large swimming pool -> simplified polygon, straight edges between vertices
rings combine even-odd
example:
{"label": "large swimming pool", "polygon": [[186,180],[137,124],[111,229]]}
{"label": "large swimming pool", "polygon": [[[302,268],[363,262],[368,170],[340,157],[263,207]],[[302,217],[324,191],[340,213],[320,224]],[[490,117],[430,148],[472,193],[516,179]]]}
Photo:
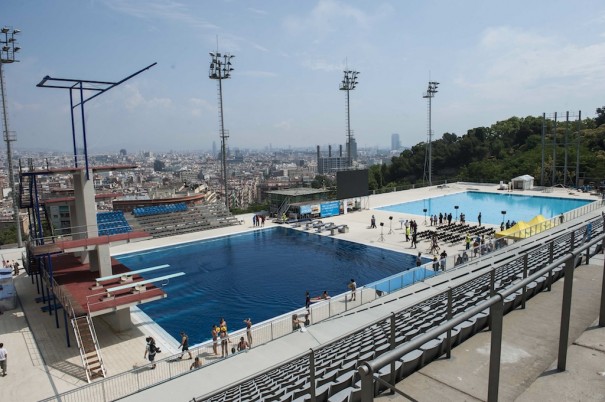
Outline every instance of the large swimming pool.
{"label": "large swimming pool", "polygon": [[133,270],[164,264],[171,265],[162,274],[183,271],[186,276],[172,280],[164,289],[170,297],[159,301],[141,305],[141,309],[176,339],[180,331],[185,331],[194,344],[209,339],[212,324],[218,324],[220,318],[225,317],[232,331],[244,327],[243,320],[248,317],[257,323],[288,312],[304,306],[306,289],[315,297],[325,290],[332,295],[346,292],[348,283],[353,277],[359,286],[387,277],[415,266],[415,256],[282,227],[275,227],[241,234],[116,256],[118,260]]}
{"label": "large swimming pool", "polygon": [[[451,213],[454,218],[461,213],[465,213],[467,222],[476,222],[480,211],[482,216],[482,223],[499,224],[503,221],[502,211],[506,211],[505,220],[518,221],[528,221],[540,214],[548,219],[592,202],[592,200],[520,195],[508,193],[488,193],[472,191],[458,193],[376,208],[385,211],[412,214],[424,216],[423,209],[427,209],[426,216],[442,213]],[[459,207],[456,213],[455,205]]]}

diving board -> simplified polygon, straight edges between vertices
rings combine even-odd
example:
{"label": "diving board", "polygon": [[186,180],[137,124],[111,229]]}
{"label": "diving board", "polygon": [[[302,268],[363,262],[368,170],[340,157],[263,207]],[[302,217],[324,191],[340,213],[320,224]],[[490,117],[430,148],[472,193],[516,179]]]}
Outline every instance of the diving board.
{"label": "diving board", "polygon": [[120,279],[120,283],[127,283],[133,281],[133,276],[139,274],[153,271],[169,267],[171,265],[165,264],[163,265],[155,266],[142,269],[111,275],[103,277],[96,278],[95,281],[96,281],[95,285],[90,288],[93,290],[98,290],[103,288],[102,282],[104,282],[116,279]]}
{"label": "diving board", "polygon": [[109,288],[106,289],[106,298],[111,298],[115,296],[114,293],[124,290],[131,289],[135,292],[142,292],[146,291],[146,285],[156,282],[162,281],[166,281],[173,278],[185,275],[185,272],[179,272],[155,278],[130,283]]}

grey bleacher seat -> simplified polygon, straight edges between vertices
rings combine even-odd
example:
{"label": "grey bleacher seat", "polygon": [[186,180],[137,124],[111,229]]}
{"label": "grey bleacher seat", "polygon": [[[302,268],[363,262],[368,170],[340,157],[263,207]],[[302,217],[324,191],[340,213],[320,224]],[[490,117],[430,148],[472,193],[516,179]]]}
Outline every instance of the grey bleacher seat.
{"label": "grey bleacher seat", "polygon": [[425,366],[436,358],[439,354],[441,347],[442,339],[432,339],[421,346],[420,348],[423,352],[421,362],[421,366]]}
{"label": "grey bleacher seat", "polygon": [[468,339],[473,333],[473,329],[475,322],[474,320],[467,320],[463,322],[454,327],[460,330],[456,345],[458,345]]}
{"label": "grey bleacher seat", "polygon": [[334,380],[337,376],[338,372],[338,369],[334,369],[330,371],[320,374],[320,378],[317,381],[317,387],[319,387]]}
{"label": "grey bleacher seat", "polygon": [[[392,379],[391,364],[387,364],[387,365],[381,368],[377,374],[379,378],[389,383],[392,383]],[[378,394],[389,388],[382,383],[378,381],[374,381],[375,390],[375,394]],[[399,360],[395,360],[395,378],[400,371],[403,363]],[[397,382],[397,378],[396,379]]]}
{"label": "grey bleacher seat", "polygon": [[402,363],[401,369],[399,373],[400,377],[404,378],[416,371],[420,366],[422,357],[424,352],[420,349],[416,349],[409,352],[403,356],[399,359]]}

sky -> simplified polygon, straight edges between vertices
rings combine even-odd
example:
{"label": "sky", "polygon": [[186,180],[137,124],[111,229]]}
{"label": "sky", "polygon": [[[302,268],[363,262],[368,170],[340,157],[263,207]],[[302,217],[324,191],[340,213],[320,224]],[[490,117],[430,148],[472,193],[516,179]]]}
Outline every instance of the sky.
{"label": "sky", "polygon": [[[223,81],[224,120],[230,149],[293,147],[297,148],[345,144],[347,128],[346,93],[338,89],[345,69],[359,71],[358,85],[350,94],[350,122],[358,147],[390,147],[391,133],[399,133],[402,145],[411,146],[427,139],[428,119],[427,99],[422,98],[430,81],[440,82],[432,104],[432,128],[436,139],[446,132],[464,135],[469,129],[489,125],[514,116],[522,117],[569,111],[594,118],[596,108],[605,105],[605,1],[582,0],[578,3],[555,0],[518,1],[452,0],[400,1],[199,0],[2,0],[0,25],[20,29],[18,63],[3,64],[10,128],[17,135],[16,150],[51,150],[69,153],[72,149],[69,90],[35,87],[44,76],[117,82],[153,63],[157,65],[86,103],[85,117],[88,154],[116,151],[194,151],[211,149],[213,141],[220,147],[217,81],[208,78],[211,51],[234,54],[232,78]],[[78,147],[83,139],[78,108],[76,123]]]}

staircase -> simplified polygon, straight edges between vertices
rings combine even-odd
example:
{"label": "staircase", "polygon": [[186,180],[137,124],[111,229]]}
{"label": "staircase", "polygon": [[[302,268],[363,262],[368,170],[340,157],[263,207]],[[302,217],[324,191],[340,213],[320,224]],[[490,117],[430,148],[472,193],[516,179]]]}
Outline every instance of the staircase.
{"label": "staircase", "polygon": [[85,368],[87,379],[89,383],[96,378],[102,378],[106,377],[106,370],[103,363],[93,324],[90,316],[87,314],[79,317],[73,317],[71,321],[73,327],[84,368]]}
{"label": "staircase", "polygon": [[24,209],[32,207],[31,196],[32,184],[31,175],[21,174],[19,182],[19,204],[21,209]]}

